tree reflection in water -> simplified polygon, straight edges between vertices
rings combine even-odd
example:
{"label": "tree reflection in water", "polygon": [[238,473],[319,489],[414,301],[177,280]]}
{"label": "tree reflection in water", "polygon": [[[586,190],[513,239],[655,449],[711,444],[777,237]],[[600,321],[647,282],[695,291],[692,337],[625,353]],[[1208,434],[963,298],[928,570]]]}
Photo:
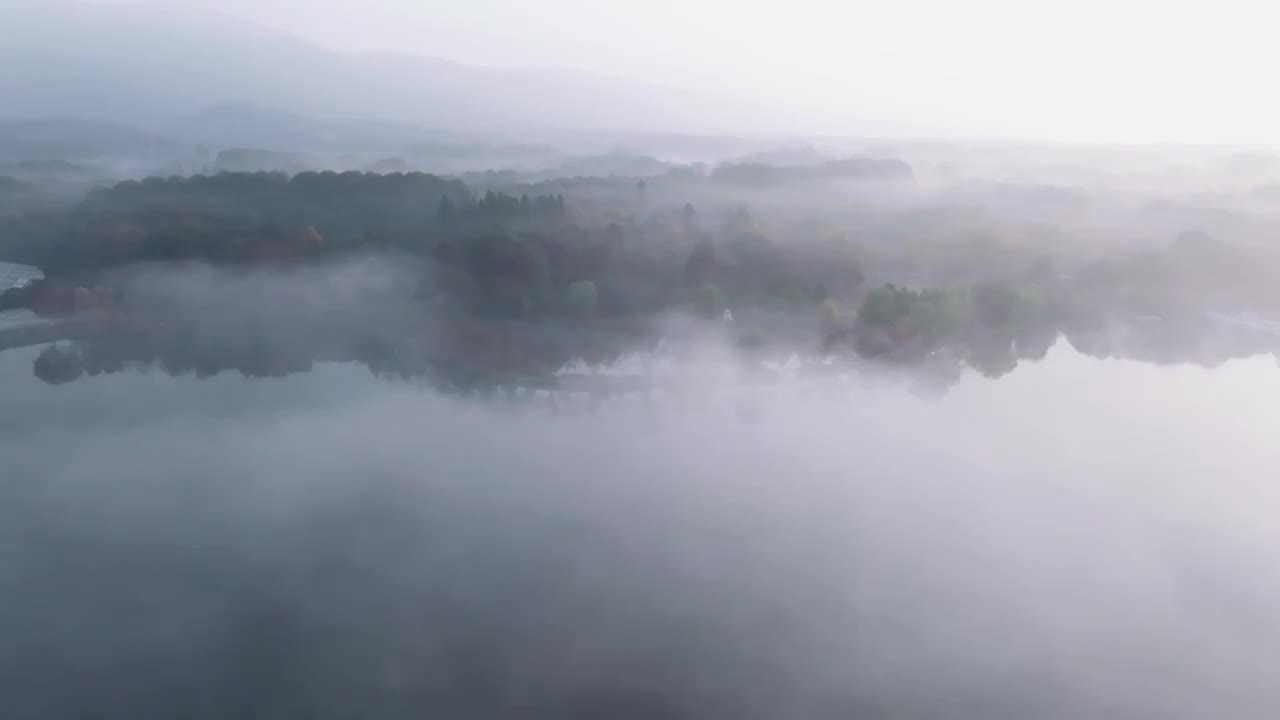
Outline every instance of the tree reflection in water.
{"label": "tree reflection in water", "polygon": [[[443,392],[490,396],[500,392],[512,397],[538,389],[609,395],[659,387],[661,382],[640,372],[627,387],[596,373],[627,357],[672,362],[678,374],[682,362],[701,348],[714,347],[744,370],[754,372],[784,360],[820,371],[840,372],[892,369],[904,372],[911,389],[924,396],[941,396],[970,369],[992,380],[1009,374],[1024,362],[1039,362],[1062,337],[1081,354],[1101,359],[1119,358],[1163,365],[1187,362],[1213,368],[1231,359],[1278,352],[1276,338],[1212,323],[1106,320],[983,331],[949,336],[924,346],[906,346],[865,358],[846,344],[803,343],[803,336],[778,338],[754,328],[728,329],[696,319],[672,336],[669,325],[653,319],[623,323],[505,322],[451,323],[417,335],[381,327],[367,332],[273,335],[264,331],[210,336],[187,324],[145,328],[121,323],[97,328],[43,349],[32,365],[35,376],[49,384],[63,384],[106,373],[153,371],[178,376],[206,377],[233,371],[248,377],[276,377],[310,371],[316,362],[352,362],[364,365],[375,375],[425,381]],[[566,368],[577,365],[586,371],[566,375]]]}

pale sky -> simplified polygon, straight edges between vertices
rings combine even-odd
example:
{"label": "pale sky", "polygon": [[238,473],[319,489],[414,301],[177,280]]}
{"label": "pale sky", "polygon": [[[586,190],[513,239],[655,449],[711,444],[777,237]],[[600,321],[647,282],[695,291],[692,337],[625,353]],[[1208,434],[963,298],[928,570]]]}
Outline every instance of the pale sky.
{"label": "pale sky", "polygon": [[487,65],[554,65],[619,75],[765,103],[803,117],[815,131],[837,134],[942,135],[1100,141],[1280,142],[1280,102],[1277,98],[1280,9],[1267,2],[1148,0],[880,0],[875,2],[826,0],[554,0],[164,0],[201,6],[285,29],[340,50],[401,51]]}

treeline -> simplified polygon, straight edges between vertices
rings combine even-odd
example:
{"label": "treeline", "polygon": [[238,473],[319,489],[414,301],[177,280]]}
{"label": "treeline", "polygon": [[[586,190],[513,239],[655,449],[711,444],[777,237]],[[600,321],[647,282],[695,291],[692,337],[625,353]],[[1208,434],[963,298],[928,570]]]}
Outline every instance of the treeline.
{"label": "treeline", "polygon": [[[679,355],[682,343],[709,335],[733,347],[748,366],[765,359],[808,362],[810,370],[822,373],[871,364],[908,370],[903,376],[924,393],[936,396],[959,381],[967,367],[993,379],[1014,371],[1022,361],[1040,361],[1062,336],[1081,353],[1098,357],[1120,357],[1156,363],[1196,363],[1212,366],[1233,358],[1274,352],[1280,358],[1280,337],[1225,323],[1120,321],[1083,313],[1051,288],[1032,284],[913,289],[887,285],[875,289],[850,313],[830,298],[820,308],[821,324],[808,325],[801,316],[762,316],[743,308],[728,324],[715,317],[687,326],[639,316],[582,320],[598,300],[593,282],[572,282],[566,295],[581,315],[525,320],[464,314],[392,294],[353,304],[293,282],[273,291],[252,290],[252,296],[273,296],[269,302],[151,303],[150,313],[98,314],[96,322],[78,323],[70,341],[42,351],[32,370],[50,384],[130,369],[157,369],[176,375],[208,376],[231,370],[250,376],[277,376],[310,370],[315,361],[336,360],[363,363],[375,374],[426,380],[444,391],[489,394],[533,387],[554,388],[557,371],[570,363],[608,364],[629,353],[647,353],[664,346]],[[822,327],[821,335],[793,330]]]}
{"label": "treeline", "polygon": [[444,198],[464,207],[471,203],[468,189],[459,182],[420,173],[383,175],[360,173],[304,172],[290,177],[280,173],[228,173],[128,181],[90,194],[71,214],[70,228],[49,247],[41,264],[49,275],[75,269],[91,269],[142,261],[203,260],[218,263],[241,263],[335,252],[381,240],[432,221]]}
{"label": "treeline", "polygon": [[547,205],[552,213],[550,222],[518,223],[467,222],[441,224],[427,239],[442,294],[471,311],[507,317],[531,317],[559,314],[621,316],[684,309],[712,317],[728,307],[751,306],[811,314],[828,297],[853,299],[866,279],[851,245],[839,238],[794,237],[785,242],[774,239],[743,210],[718,223],[704,223],[693,206],[612,221],[579,213],[556,215],[557,205]]}
{"label": "treeline", "polygon": [[886,360],[901,364],[936,364],[941,356],[967,365],[990,377],[997,377],[1013,370],[1020,360],[1038,360],[1044,357],[1062,332],[1073,326],[1076,310],[1070,305],[1055,282],[1016,284],[982,284],[964,287],[910,289],[887,284],[868,293],[852,318],[844,318],[834,306],[824,307],[824,321],[828,329],[824,342],[825,353],[848,351],[864,358]]}
{"label": "treeline", "polygon": [[780,239],[742,207],[722,218],[708,219],[690,204],[662,209],[586,201],[570,205],[563,192],[489,192],[476,196],[459,181],[418,173],[385,175],[352,173],[238,173],[125,182],[94,192],[42,232],[29,235],[41,242],[17,258],[41,266],[54,285],[92,286],[104,271],[136,263],[196,260],[228,265],[306,262],[360,249],[393,249],[432,260],[428,293],[462,311],[507,317],[652,313],[683,305],[710,314],[741,304],[799,308],[808,313],[827,297],[849,298],[865,280],[856,252],[844,238],[833,234],[807,233]]}
{"label": "treeline", "polygon": [[807,165],[781,166],[761,163],[746,163],[726,164],[718,167],[709,175],[712,181],[734,186],[755,187],[773,187],[800,182],[843,180],[909,180],[914,176],[910,165],[898,159],[864,158],[849,158],[841,160]]}
{"label": "treeline", "polygon": [[1079,300],[1101,310],[1122,310],[1130,314],[1168,319],[1201,315],[1207,310],[1232,313],[1246,311],[1275,319],[1280,317],[1280,285],[1275,281],[1280,275],[1280,247],[1224,242],[1200,231],[1184,232],[1167,246],[1135,253],[1102,257],[1081,267],[1075,276],[1074,287]]}
{"label": "treeline", "polygon": [[[39,265],[53,282],[73,287],[94,287],[102,270],[140,262],[197,260],[230,265],[302,262],[361,249],[394,249],[434,260],[431,284],[437,297],[471,311],[515,317],[573,313],[624,315],[684,306],[707,313],[753,305],[809,311],[829,298],[847,304],[858,301],[869,283],[945,287],[995,283],[1022,284],[1032,277],[1065,279],[1077,302],[1107,311],[1167,317],[1205,309],[1246,307],[1271,314],[1280,310],[1280,295],[1271,279],[1280,268],[1275,251],[1220,242],[1192,232],[1162,250],[1073,259],[1073,239],[1053,230],[950,209],[849,209],[829,200],[825,206],[768,204],[769,193],[713,194],[705,190],[708,179],[577,178],[476,193],[458,180],[418,173],[304,172],[291,177],[276,173],[240,173],[127,181],[92,193],[72,208],[44,206],[0,213],[0,258]],[[887,160],[816,164],[806,171],[820,176],[872,172]],[[796,169],[736,165],[716,169],[712,177],[752,177],[758,172],[792,175]],[[735,196],[762,201],[761,218],[740,206],[727,211]],[[672,197],[698,199],[698,207]]]}
{"label": "treeline", "polygon": [[135,262],[197,260],[223,264],[245,264],[273,260],[294,260],[372,246],[391,246],[423,249],[432,233],[445,227],[458,231],[477,223],[556,220],[567,212],[563,195],[514,197],[491,192],[476,198],[462,182],[419,173],[381,175],[355,172],[305,172],[290,177],[281,173],[228,173],[128,181],[94,191],[72,208],[0,212],[1,259],[38,265],[50,276],[93,272]]}
{"label": "treeline", "polygon": [[[376,313],[407,318],[396,337],[429,333],[417,325],[424,316],[445,317],[466,341],[433,366],[463,373],[514,372],[530,363],[502,364],[510,357],[567,358],[607,354],[590,349],[604,328],[677,310],[719,322],[727,310],[744,345],[840,354],[909,364],[934,363],[942,355],[997,376],[1024,359],[1042,357],[1061,332],[1100,339],[1110,318],[1167,331],[1171,348],[1202,330],[1208,311],[1280,314],[1279,257],[1274,250],[1224,242],[1193,232],[1158,248],[1088,257],[1058,231],[955,208],[887,208],[795,193],[706,191],[739,172],[749,185],[758,169],[738,167],[714,181],[703,174],[681,179],[581,178],[475,192],[460,181],[426,174],[314,173],[242,173],[126,182],[92,193],[73,208],[19,217],[44,230],[21,235],[37,241],[22,258],[45,269],[47,281],[0,297],[0,307],[25,307],[49,314],[77,313],[95,297],[111,297],[112,314],[137,318],[141,303],[163,302],[112,283],[111,270],[139,263],[196,260],[229,267],[300,266],[363,250],[412,259],[415,288]],[[551,351],[498,351],[517,324],[578,327]],[[412,373],[427,361],[401,348],[374,350],[341,353]],[[222,368],[213,349],[154,352],[172,367]],[[814,166],[814,175],[864,172],[865,167]],[[319,356],[337,340],[326,335],[312,345]],[[190,347],[187,343],[149,341],[147,348]],[[756,213],[734,200],[764,200]],[[308,325],[333,326],[333,311]],[[627,343],[609,343],[611,353]]]}

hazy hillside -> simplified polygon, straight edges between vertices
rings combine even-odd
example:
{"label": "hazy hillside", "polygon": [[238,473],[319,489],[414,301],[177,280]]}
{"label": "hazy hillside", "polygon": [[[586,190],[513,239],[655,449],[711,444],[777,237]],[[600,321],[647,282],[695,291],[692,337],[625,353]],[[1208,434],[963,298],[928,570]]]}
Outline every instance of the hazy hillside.
{"label": "hazy hillside", "polygon": [[162,134],[111,121],[90,118],[60,117],[46,117],[37,119],[0,119],[0,161],[14,160],[80,158],[104,154],[105,148],[115,155],[144,155],[171,150],[174,143]]}
{"label": "hazy hillside", "polygon": [[0,97],[7,99],[0,113],[11,118],[90,117],[159,128],[223,104],[270,107],[304,116],[349,118],[414,126],[430,130],[464,130],[470,133],[562,129],[705,132],[766,129],[769,125],[762,112],[658,86],[556,69],[505,69],[468,66],[423,56],[343,54],[282,33],[236,22],[218,15],[150,6],[108,6],[27,0],[0,0],[5,13],[5,42],[0,45]]}

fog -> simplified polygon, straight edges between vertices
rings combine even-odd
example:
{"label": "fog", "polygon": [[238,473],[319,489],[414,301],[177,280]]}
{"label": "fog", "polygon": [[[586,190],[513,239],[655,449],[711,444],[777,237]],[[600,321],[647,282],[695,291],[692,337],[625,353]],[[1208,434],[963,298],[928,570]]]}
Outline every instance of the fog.
{"label": "fog", "polygon": [[[511,127],[516,116],[527,126],[891,137],[942,137],[1086,142],[1275,143],[1279,107],[1258,91],[1276,58],[1264,30],[1268,18],[1253,6],[1167,8],[1147,0],[1075,3],[1069,8],[1041,8],[1000,0],[952,4],[930,0],[893,4],[858,3],[837,7],[811,0],[786,6],[718,0],[648,2],[606,7],[581,0],[557,0],[526,7],[491,1],[440,5],[388,0],[360,3],[289,0],[5,0],[0,4],[12,29],[0,55],[17,72],[0,78],[8,102],[0,115],[29,117],[79,115],[134,121],[162,114],[179,117],[219,103],[250,100],[290,110],[412,123],[464,132]],[[126,46],[102,41],[122,34],[132,38]]]}
{"label": "fog", "polygon": [[1274,52],[1256,13],[1089,2],[1051,10],[997,1],[870,5],[549,1],[538,4],[199,0],[0,0],[0,542],[0,718],[782,718],[1268,720],[1280,713],[1279,527],[1280,411],[1280,158],[1270,152],[1280,111],[1265,92]]}
{"label": "fog", "polygon": [[29,377],[34,350],[0,353],[3,563],[0,579],[0,689],[7,717],[539,717],[1268,718],[1280,708],[1275,523],[1279,376],[1270,357],[1232,361],[1218,370],[1087,359],[1061,343],[1046,359],[993,382],[970,373],[941,400],[927,401],[868,375],[818,391],[784,386],[753,394],[707,390],[655,409],[620,401],[591,414],[553,413],[541,404],[507,407],[441,396],[424,384],[378,380],[361,368],[335,363],[283,379],[249,380],[228,374],[205,380],[129,371],[51,389]]}
{"label": "fog", "polygon": [[[934,136],[1100,142],[1275,142],[1280,108],[1256,88],[1265,86],[1276,60],[1266,9],[1253,3],[1176,7],[1150,0],[1086,1],[1064,6],[996,0],[975,0],[962,4],[926,0],[892,3],[799,1],[784,6],[757,2],[655,0],[605,5],[584,0],[553,0],[526,6],[491,0],[448,4],[374,0],[356,5],[332,0],[165,0],[164,7],[202,8],[298,35],[325,47],[356,53],[399,53],[438,57],[478,66],[564,68],[638,80],[756,104],[773,130],[864,136]],[[137,5],[131,0],[111,0],[117,6]],[[734,121],[747,125],[743,112]]]}

